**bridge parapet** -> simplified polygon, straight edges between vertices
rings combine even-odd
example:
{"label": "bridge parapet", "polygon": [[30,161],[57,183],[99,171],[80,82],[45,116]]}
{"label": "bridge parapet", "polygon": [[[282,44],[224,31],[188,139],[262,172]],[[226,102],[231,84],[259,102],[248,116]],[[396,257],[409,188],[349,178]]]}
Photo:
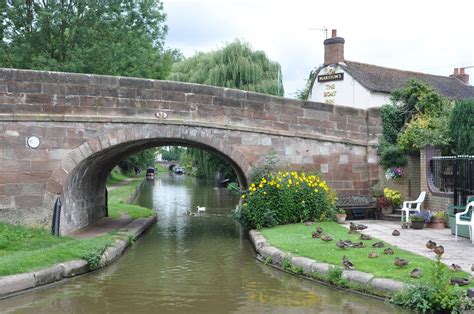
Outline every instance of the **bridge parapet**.
{"label": "bridge parapet", "polygon": [[319,139],[327,141],[342,142],[365,146],[370,139],[380,134],[380,129],[370,125],[371,114],[378,115],[370,111],[307,101],[303,101],[236,90],[188,83],[108,76],[8,69],[0,69],[0,119],[25,120],[96,122],[156,123],[203,126],[228,129],[230,128],[261,133]]}

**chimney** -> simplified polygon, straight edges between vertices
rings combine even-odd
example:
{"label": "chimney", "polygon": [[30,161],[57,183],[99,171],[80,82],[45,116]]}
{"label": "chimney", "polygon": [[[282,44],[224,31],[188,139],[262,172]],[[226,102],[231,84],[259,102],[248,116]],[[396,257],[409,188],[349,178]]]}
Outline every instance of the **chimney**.
{"label": "chimney", "polygon": [[454,72],[450,77],[452,77],[456,78],[461,81],[465,84],[469,84],[469,74],[465,73],[465,68],[456,68],[455,67]]}
{"label": "chimney", "polygon": [[332,37],[325,40],[324,42],[325,50],[324,61],[324,65],[334,64],[340,62],[344,62],[344,46],[345,40],[341,37],[337,37],[337,30],[333,29],[331,33]]}

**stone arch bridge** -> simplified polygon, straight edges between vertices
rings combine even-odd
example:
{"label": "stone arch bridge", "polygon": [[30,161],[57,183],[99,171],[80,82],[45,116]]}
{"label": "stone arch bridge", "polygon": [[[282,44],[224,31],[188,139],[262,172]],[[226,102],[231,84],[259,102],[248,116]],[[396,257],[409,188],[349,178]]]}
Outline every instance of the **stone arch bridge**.
{"label": "stone arch bridge", "polygon": [[[63,202],[60,233],[66,234],[84,227],[105,215],[105,180],[118,161],[139,150],[162,145],[181,145],[201,148],[214,152],[229,162],[244,185],[251,170],[263,160],[265,154],[273,150],[279,158],[281,165],[293,168],[319,171],[331,187],[343,194],[365,194],[378,177],[377,158],[374,146],[381,131],[379,112],[375,110],[360,110],[347,107],[289,99],[230,89],[176,82],[120,77],[7,69],[0,69],[0,219],[27,224],[51,224],[54,201],[59,193]],[[34,149],[35,141],[27,142],[33,137],[39,138],[39,146]]]}

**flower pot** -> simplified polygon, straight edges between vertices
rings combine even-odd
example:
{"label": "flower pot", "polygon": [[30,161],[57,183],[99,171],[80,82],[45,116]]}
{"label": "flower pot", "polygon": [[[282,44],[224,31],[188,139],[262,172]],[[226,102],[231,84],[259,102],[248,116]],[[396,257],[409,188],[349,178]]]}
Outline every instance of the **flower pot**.
{"label": "flower pot", "polygon": [[445,227],[445,220],[442,218],[433,218],[431,222],[427,225],[427,227],[435,229],[444,229]]}
{"label": "flower pot", "polygon": [[423,229],[425,224],[424,221],[411,221],[411,227],[414,229]]}
{"label": "flower pot", "polygon": [[345,214],[336,214],[336,219],[337,223],[341,224],[345,222],[347,215]]}
{"label": "flower pot", "polygon": [[393,206],[389,206],[385,207],[382,207],[381,209],[381,213],[384,215],[392,214],[393,212]]}

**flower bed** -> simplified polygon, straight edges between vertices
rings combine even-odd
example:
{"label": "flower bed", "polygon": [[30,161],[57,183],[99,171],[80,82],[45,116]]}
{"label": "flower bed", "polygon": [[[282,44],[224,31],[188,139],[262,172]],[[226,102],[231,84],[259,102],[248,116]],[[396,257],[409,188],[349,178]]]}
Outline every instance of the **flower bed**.
{"label": "flower bed", "polygon": [[310,221],[315,221],[334,220],[336,205],[336,194],[330,190],[325,181],[315,174],[306,174],[305,172],[287,171],[282,171],[274,173],[270,173],[251,183],[247,191],[242,194],[242,198],[243,202],[238,211],[239,220],[248,227],[260,229],[264,227],[271,227],[277,225],[299,222]]}

